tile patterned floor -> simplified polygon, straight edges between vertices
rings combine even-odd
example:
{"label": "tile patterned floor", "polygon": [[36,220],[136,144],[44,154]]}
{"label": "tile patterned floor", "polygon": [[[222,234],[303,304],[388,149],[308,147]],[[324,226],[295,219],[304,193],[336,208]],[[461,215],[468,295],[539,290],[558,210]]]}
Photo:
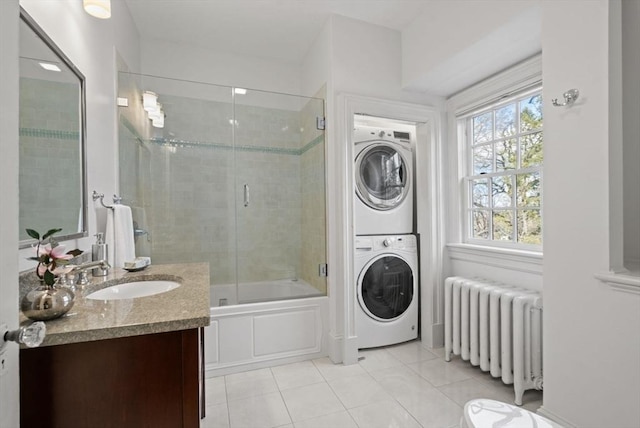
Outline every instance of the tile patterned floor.
{"label": "tile patterned floor", "polygon": [[[422,347],[419,340],[403,344],[369,350],[360,351],[358,364],[346,366],[333,364],[328,358],[324,358],[208,379],[206,383],[207,417],[202,421],[201,428],[388,428],[446,428],[458,426],[464,403],[472,398],[489,398],[512,403],[514,389],[456,357],[449,364],[444,361],[442,348],[430,351]],[[542,403],[542,394],[538,391],[526,391],[523,407],[535,411]]]}

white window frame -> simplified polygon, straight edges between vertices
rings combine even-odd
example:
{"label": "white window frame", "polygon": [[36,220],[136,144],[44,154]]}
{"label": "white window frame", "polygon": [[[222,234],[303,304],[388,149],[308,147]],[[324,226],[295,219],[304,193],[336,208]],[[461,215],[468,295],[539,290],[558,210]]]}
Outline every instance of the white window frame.
{"label": "white window frame", "polygon": [[[538,272],[541,268],[543,250],[541,246],[486,240],[467,240],[469,228],[467,221],[466,202],[470,197],[466,180],[469,163],[464,121],[458,120],[482,109],[504,102],[506,97],[518,96],[542,87],[542,66],[541,55],[537,55],[509,68],[454,95],[447,100],[446,105],[448,120],[448,156],[449,172],[447,176],[448,185],[446,201],[446,213],[448,220],[446,233],[449,252],[453,252],[464,259],[474,260],[478,257],[493,257],[497,255],[504,257],[514,258],[516,265],[525,260],[531,260],[531,272]],[[540,209],[542,214],[542,201]]]}
{"label": "white window frame", "polygon": [[[542,84],[537,84],[532,87],[501,97],[500,101],[487,104],[457,117],[460,131],[459,138],[463,140],[459,142],[465,153],[466,164],[463,173],[463,181],[462,204],[463,214],[462,218],[463,242],[470,244],[482,246],[493,246],[531,251],[542,251],[542,245],[517,242],[518,228],[517,215],[519,211],[528,210],[535,210],[539,211],[542,223],[543,169],[543,165],[518,168],[521,158],[521,145],[517,144],[516,152],[518,166],[512,169],[497,170],[495,148],[495,143],[502,138],[493,138],[484,145],[492,145],[492,172],[474,174],[473,143],[473,118],[488,112],[492,112],[504,106],[511,104],[516,104],[516,116],[519,124],[519,101],[525,98],[536,95],[542,95]],[[475,180],[496,178],[494,177],[510,177],[512,193],[510,206],[502,209],[494,207],[491,194],[491,186],[488,186],[488,207],[484,209],[478,209],[473,207],[471,184]],[[473,237],[473,212],[484,211],[489,212],[489,234],[492,233],[492,213],[503,210],[513,214],[512,240],[508,241],[496,240],[490,236],[486,239]],[[540,203],[536,206],[517,206],[517,197],[516,176],[522,174],[538,174],[540,181]],[[518,139],[523,136],[544,132],[543,128],[522,132],[518,129],[509,139]],[[491,122],[495,132],[495,121]]]}

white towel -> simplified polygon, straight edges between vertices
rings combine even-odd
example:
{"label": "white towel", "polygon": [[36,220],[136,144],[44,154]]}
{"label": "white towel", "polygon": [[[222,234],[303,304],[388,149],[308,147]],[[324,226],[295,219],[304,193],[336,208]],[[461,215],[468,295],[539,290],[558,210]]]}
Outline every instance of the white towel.
{"label": "white towel", "polygon": [[105,242],[108,246],[108,261],[112,267],[124,267],[124,262],[135,260],[135,246],[134,242],[132,213],[129,206],[118,204],[114,204],[113,209],[108,211],[106,225]]}

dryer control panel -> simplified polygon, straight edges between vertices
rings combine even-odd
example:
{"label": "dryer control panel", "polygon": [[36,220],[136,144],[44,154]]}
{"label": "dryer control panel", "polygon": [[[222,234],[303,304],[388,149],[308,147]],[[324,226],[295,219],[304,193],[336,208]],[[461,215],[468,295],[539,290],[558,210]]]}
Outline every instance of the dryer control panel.
{"label": "dryer control panel", "polygon": [[401,131],[389,129],[385,129],[363,126],[357,126],[354,130],[354,135],[353,140],[356,145],[362,142],[381,140],[390,141],[404,145],[410,145],[411,141],[411,133],[407,131]]}

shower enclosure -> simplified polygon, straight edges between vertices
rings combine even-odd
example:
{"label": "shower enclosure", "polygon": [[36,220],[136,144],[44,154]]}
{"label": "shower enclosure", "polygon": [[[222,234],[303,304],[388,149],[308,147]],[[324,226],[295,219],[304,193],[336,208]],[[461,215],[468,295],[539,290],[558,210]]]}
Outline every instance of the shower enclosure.
{"label": "shower enclosure", "polygon": [[317,118],[324,117],[324,99],[223,86],[121,72],[119,76],[119,131],[120,191],[124,203],[132,206],[137,256],[151,256],[152,263],[205,262],[210,266],[211,306],[326,295],[326,277],[322,275],[326,261],[325,194],[325,154],[324,131],[319,128]]}

